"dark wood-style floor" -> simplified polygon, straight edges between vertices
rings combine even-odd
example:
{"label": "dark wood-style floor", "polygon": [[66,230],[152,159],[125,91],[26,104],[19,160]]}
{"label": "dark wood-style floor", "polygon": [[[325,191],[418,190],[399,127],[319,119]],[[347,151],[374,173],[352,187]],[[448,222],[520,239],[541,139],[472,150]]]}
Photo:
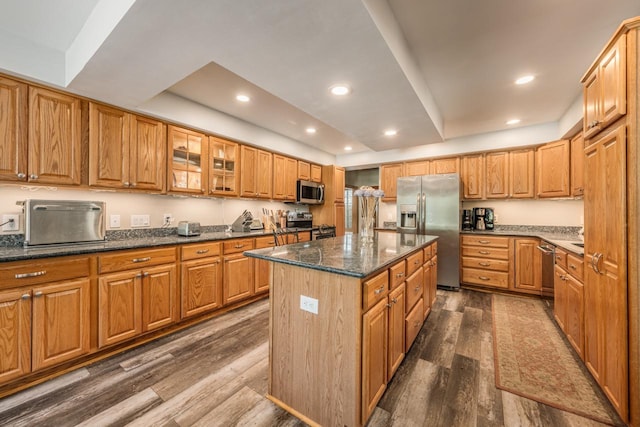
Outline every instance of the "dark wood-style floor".
{"label": "dark wood-style floor", "polygon": [[[5,426],[162,426],[303,426],[300,421],[278,408],[264,397],[267,390],[268,334],[268,302],[264,300],[88,367],[83,368],[20,393],[0,400],[0,425]],[[439,290],[436,305],[413,346],[393,379],[370,420],[369,426],[594,426],[602,424],[499,390],[495,388],[491,321],[491,295],[467,290],[452,292]]]}

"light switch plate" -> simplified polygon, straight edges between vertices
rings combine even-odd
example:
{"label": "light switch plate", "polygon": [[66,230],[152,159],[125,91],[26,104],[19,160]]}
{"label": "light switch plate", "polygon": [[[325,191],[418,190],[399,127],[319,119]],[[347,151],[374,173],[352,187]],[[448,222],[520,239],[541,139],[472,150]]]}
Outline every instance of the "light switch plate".
{"label": "light switch plate", "polygon": [[315,314],[318,314],[318,300],[313,298],[302,295],[300,297],[300,308],[305,311]]}
{"label": "light switch plate", "polygon": [[120,228],[121,224],[121,220],[120,215],[114,214],[112,215],[110,215],[110,228]]}

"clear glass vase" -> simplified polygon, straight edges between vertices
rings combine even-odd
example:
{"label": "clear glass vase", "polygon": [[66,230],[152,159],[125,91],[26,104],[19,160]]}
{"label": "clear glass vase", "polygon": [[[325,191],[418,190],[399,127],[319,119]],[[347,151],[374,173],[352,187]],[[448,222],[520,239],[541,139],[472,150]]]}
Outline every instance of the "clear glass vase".
{"label": "clear glass vase", "polygon": [[379,199],[376,197],[360,197],[360,214],[359,229],[358,233],[361,241],[366,243],[373,242],[374,238],[375,213],[377,209]]}

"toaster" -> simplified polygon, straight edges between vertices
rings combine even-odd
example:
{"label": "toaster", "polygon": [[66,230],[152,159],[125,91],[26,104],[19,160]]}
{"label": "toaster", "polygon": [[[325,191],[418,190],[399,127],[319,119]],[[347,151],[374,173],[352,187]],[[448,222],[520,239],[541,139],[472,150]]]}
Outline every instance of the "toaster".
{"label": "toaster", "polygon": [[183,236],[197,236],[201,234],[200,227],[200,222],[180,221],[178,224],[178,235]]}

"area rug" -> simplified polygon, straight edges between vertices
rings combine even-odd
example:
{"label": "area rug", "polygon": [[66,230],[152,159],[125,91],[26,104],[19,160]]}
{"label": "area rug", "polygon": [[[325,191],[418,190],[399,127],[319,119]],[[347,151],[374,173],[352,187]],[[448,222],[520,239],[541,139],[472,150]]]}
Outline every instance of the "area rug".
{"label": "area rug", "polygon": [[493,295],[493,325],[496,387],[550,406],[611,425],[616,425],[616,417],[611,406],[596,390],[597,386],[591,376],[582,369],[568,345],[561,336],[559,331],[547,314],[541,300],[501,295]]}

